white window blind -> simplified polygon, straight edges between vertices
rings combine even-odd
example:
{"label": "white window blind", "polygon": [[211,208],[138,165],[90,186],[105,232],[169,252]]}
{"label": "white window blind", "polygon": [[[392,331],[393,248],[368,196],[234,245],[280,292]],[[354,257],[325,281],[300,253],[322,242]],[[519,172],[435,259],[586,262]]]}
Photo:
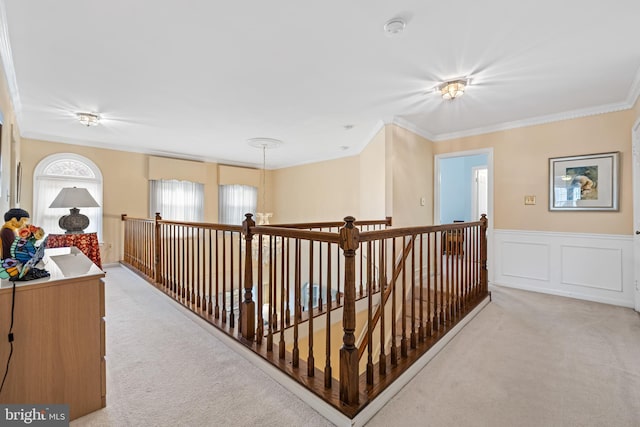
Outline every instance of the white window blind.
{"label": "white window blind", "polygon": [[256,187],[245,185],[219,185],[219,222],[222,224],[241,225],[246,213],[251,213],[255,215],[256,211],[258,190]]}
{"label": "white window blind", "polygon": [[163,219],[169,220],[182,221],[202,222],[204,217],[204,184],[187,181],[169,180],[150,180],[150,217],[153,218],[156,212],[160,213]]}

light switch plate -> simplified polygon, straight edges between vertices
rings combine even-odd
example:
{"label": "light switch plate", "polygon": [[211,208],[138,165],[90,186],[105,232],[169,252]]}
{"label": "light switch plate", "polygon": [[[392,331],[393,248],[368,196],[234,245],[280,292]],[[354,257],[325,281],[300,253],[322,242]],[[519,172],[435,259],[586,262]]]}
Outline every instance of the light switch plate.
{"label": "light switch plate", "polygon": [[536,196],[534,195],[525,195],[524,202],[525,205],[535,205],[536,203]]}

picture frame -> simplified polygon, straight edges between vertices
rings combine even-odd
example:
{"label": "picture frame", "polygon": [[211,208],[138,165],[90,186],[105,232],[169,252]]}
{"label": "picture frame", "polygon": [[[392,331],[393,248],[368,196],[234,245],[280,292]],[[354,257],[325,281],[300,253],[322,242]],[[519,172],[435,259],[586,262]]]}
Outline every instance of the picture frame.
{"label": "picture frame", "polygon": [[549,158],[549,211],[619,211],[619,152],[604,153],[553,158]]}

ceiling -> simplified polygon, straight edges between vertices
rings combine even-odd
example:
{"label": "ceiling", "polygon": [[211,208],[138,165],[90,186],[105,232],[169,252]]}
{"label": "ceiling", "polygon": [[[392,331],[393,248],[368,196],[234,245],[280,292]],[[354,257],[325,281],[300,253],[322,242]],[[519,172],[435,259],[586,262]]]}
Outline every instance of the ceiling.
{"label": "ceiling", "polygon": [[[0,43],[21,134],[26,137],[162,155],[256,166],[262,163],[262,151],[246,144],[250,137],[278,138],[285,143],[266,154],[269,169],[357,154],[384,124],[396,123],[435,141],[513,127],[629,108],[640,90],[640,1],[539,0],[535,2],[485,1],[366,0],[309,2],[292,0],[223,2],[204,0],[111,0],[105,3],[92,0],[1,0],[3,22]],[[473,81],[462,98],[446,102],[433,90],[441,81],[468,76]],[[408,23],[402,35],[390,36],[382,29],[386,21],[400,16]],[[84,127],[76,120],[75,112],[98,112],[103,119],[97,127]]]}

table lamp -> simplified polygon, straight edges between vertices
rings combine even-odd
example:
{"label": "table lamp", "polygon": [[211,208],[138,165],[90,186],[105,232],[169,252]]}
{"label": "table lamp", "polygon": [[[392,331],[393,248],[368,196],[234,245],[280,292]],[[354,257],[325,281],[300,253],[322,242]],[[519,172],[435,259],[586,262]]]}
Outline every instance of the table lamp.
{"label": "table lamp", "polygon": [[90,222],[87,216],[79,213],[78,207],[98,207],[100,206],[91,195],[86,188],[66,187],[61,190],[49,207],[52,208],[70,208],[70,214],[62,216],[59,220],[58,224],[65,232],[65,234],[82,234]]}

